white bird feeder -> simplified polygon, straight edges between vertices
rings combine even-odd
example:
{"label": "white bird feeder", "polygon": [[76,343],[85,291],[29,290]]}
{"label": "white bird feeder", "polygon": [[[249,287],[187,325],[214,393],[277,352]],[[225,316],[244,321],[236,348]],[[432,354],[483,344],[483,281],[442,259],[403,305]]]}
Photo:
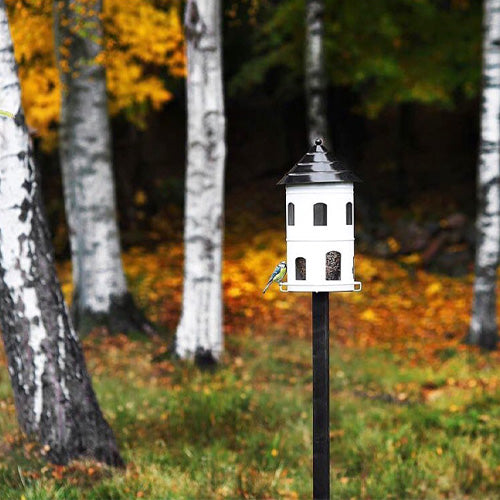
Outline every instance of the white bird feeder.
{"label": "white bird feeder", "polygon": [[322,144],[322,139],[317,139],[309,151],[277,184],[285,184],[286,194],[287,275],[287,282],[279,284],[282,291],[297,292],[326,292],[357,291],[361,290],[361,283],[354,280],[354,195],[353,182],[360,182],[359,178],[331,155]]}
{"label": "white bird feeder", "polygon": [[309,151],[277,184],[284,184],[286,189],[287,283],[280,283],[280,290],[294,292],[312,292],[312,350],[313,372],[313,498],[330,498],[329,375],[329,292],[361,291],[361,283],[354,280],[354,194],[353,183],[361,180],[336,159],[323,147],[321,139],[317,139]]}

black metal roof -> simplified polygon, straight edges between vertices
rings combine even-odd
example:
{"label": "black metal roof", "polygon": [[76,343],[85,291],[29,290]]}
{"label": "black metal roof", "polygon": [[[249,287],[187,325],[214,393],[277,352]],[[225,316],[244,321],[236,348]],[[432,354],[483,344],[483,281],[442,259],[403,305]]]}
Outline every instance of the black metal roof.
{"label": "black metal roof", "polygon": [[278,186],[282,184],[287,185],[309,184],[322,183],[338,183],[342,182],[347,183],[358,182],[362,182],[352,171],[347,168],[345,164],[333,157],[322,144],[322,139],[316,139],[315,143],[296,165],[278,182]]}

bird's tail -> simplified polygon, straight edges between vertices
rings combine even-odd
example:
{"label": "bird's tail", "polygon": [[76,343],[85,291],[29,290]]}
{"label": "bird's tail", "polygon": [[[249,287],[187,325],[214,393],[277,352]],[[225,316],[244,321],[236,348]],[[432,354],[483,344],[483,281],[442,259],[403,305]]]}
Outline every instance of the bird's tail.
{"label": "bird's tail", "polygon": [[272,280],[270,280],[265,287],[263,291],[263,294],[265,294],[265,293],[269,287],[272,283]]}

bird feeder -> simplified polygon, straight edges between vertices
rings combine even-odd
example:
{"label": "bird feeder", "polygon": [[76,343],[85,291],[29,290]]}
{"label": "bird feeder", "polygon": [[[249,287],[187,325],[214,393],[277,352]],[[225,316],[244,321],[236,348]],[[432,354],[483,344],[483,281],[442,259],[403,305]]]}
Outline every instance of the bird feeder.
{"label": "bird feeder", "polygon": [[326,292],[357,291],[361,290],[361,283],[354,280],[354,195],[353,182],[360,182],[359,178],[331,155],[323,145],[321,139],[317,139],[315,143],[305,155],[277,184],[286,186],[286,229],[288,282],[279,284],[282,291],[295,292]]}
{"label": "bird feeder", "polygon": [[278,183],[286,186],[287,283],[279,283],[281,291],[298,292],[312,292],[312,349],[313,371],[313,499],[330,499],[329,374],[329,292],[361,291],[361,283],[354,281],[354,182],[360,182],[359,178],[331,155],[324,147],[321,139],[317,139],[309,151]]}

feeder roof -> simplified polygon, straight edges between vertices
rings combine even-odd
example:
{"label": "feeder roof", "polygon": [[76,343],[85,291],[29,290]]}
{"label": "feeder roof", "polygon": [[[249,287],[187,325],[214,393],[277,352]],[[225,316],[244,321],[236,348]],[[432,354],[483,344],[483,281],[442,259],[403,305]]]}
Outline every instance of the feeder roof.
{"label": "feeder roof", "polygon": [[302,158],[278,183],[278,185],[292,185],[305,184],[328,183],[343,183],[362,182],[359,178],[341,162],[333,157],[323,145],[322,139],[316,139],[315,143],[310,149]]}

